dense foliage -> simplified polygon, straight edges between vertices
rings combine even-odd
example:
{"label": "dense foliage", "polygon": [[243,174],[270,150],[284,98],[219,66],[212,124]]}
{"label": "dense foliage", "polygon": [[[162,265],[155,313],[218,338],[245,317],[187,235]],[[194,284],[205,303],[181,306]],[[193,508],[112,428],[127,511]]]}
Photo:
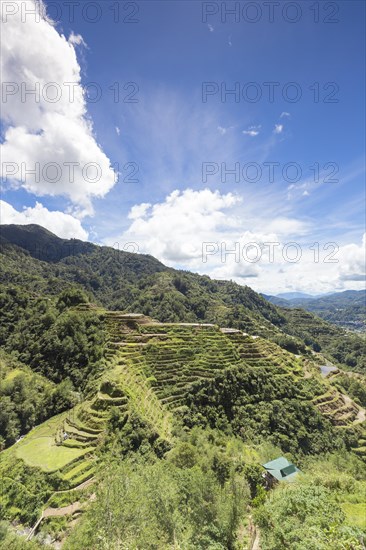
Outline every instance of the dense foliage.
{"label": "dense foliage", "polygon": [[69,308],[88,299],[77,289],[71,288],[62,292],[56,301],[47,297],[34,296],[16,286],[4,287],[0,293],[0,308],[2,312],[0,323],[0,344],[8,351],[16,354],[20,361],[30,366],[34,371],[43,375],[55,382],[60,382],[68,378],[76,388],[81,389],[85,386],[88,377],[93,371],[102,354],[103,335],[101,319],[95,314]]}
{"label": "dense foliage", "polygon": [[57,385],[52,383],[44,377],[35,373],[30,369],[2,351],[0,351],[0,447],[11,445],[23,434],[27,433],[31,428],[50,417],[72,407],[78,400],[70,382],[66,380]]}
{"label": "dense foliage", "polygon": [[69,537],[66,549],[93,548],[97,549],[138,548],[154,549],[163,548],[231,549],[239,548],[237,532],[245,520],[247,506],[250,499],[249,487],[245,477],[242,473],[243,463],[234,461],[230,453],[238,459],[240,446],[233,447],[234,441],[214,432],[195,430],[189,435],[183,435],[178,444],[161,459],[146,453],[146,448],[128,456],[122,463],[113,461],[104,471],[98,493],[98,503],[88,511],[79,528]]}
{"label": "dense foliage", "polygon": [[316,548],[322,550],[363,550],[366,524],[364,510],[365,474],[361,464],[354,458],[346,454],[335,454],[305,461],[304,466],[305,475],[301,474],[293,484],[281,484],[257,511],[255,515],[261,531],[261,547],[265,550],[276,550],[280,548],[289,548],[297,550],[312,550]]}
{"label": "dense foliage", "polygon": [[259,442],[264,438],[281,447],[282,451],[291,453],[295,456],[302,453],[318,453],[342,447],[343,443],[341,436],[307,399],[324,391],[314,380],[306,379],[295,380],[291,375],[284,376],[272,375],[269,369],[256,367],[249,370],[231,369],[220,373],[212,382],[201,382],[195,386],[188,399],[188,406],[183,416],[187,425],[191,427],[198,424],[232,431],[248,442],[254,441]]}

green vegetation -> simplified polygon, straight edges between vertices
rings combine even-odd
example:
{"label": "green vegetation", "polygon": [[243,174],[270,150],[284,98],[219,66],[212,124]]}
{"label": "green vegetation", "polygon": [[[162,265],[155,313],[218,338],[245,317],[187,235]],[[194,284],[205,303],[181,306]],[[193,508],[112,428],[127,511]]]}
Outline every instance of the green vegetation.
{"label": "green vegetation", "polygon": [[356,291],[350,290],[348,291],[340,292],[326,296],[314,298],[293,298],[289,300],[272,296],[267,297],[271,303],[287,308],[300,307],[315,314],[325,320],[344,328],[365,333],[366,327],[365,321],[366,309],[366,295],[365,290]]}
{"label": "green vegetation", "polygon": [[294,483],[280,485],[256,512],[256,519],[261,529],[263,550],[273,550],[286,547],[307,550],[315,548],[325,550],[362,549],[366,526],[364,495],[366,488],[364,472],[357,460],[345,454],[323,456],[321,460],[313,458],[305,460],[303,467],[305,473],[299,476]]}
{"label": "green vegetation", "polygon": [[[133,254],[74,240],[65,241],[38,226],[2,226],[2,234],[0,284],[6,285],[10,279],[13,285],[25,288],[33,297],[46,296],[57,296],[63,289],[79,289],[94,302],[110,310],[136,311],[157,319],[162,322],[207,322],[235,328],[276,341],[286,349],[295,345],[301,354],[304,344],[324,353],[333,361],[360,372],[366,372],[365,360],[362,356],[363,342],[361,338],[301,310],[293,310],[275,307],[248,287],[225,281],[214,281],[208,277],[167,268],[150,256]],[[54,330],[60,331],[63,338],[63,327],[56,326]],[[77,385],[81,382],[75,374]],[[88,331],[87,326],[79,329]],[[79,330],[74,321],[74,328]],[[288,336],[294,337],[290,342]]]}
{"label": "green vegetation", "polygon": [[18,287],[4,287],[0,295],[0,308],[4,313],[1,318],[0,327],[0,344],[8,351],[16,354],[19,360],[30,366],[33,370],[55,382],[60,382],[69,378],[76,388],[83,388],[87,379],[92,373],[96,363],[102,356],[103,335],[101,329],[101,321],[95,313],[79,311],[75,312],[68,304],[83,303],[86,298],[77,289],[71,288],[62,292],[56,301],[46,297],[33,296]]}
{"label": "green vegetation", "polygon": [[65,381],[57,385],[51,382],[43,376],[36,373],[0,349],[0,447],[12,445],[21,435],[26,433],[37,424],[52,416],[70,408],[77,401],[77,396],[72,390],[72,384]]}
{"label": "green vegetation", "polygon": [[[7,521],[0,526],[0,548],[37,548],[37,542],[26,542],[13,529],[34,526],[41,518],[33,541],[39,541],[48,534],[64,542],[65,549],[165,548],[241,550],[249,547],[259,526],[262,550],[293,549],[362,550],[366,449],[364,358],[360,339],[299,309],[285,310],[272,306],[250,288],[166,268],[152,257],[123,253],[77,241],[63,241],[45,231],[40,234],[41,249],[34,248],[38,227],[10,230],[11,243],[3,239],[0,279],[0,305],[3,313],[0,323],[0,433],[3,450],[0,454],[0,516]],[[302,470],[293,484],[281,484],[266,492],[262,464],[283,454]],[[325,363],[327,357],[342,368],[323,379],[319,366]],[[115,308],[128,309],[140,313],[123,313]]]}
{"label": "green vegetation", "polygon": [[204,472],[200,466],[180,467],[168,462],[159,462],[152,464],[136,464],[126,461],[123,465],[115,466],[106,471],[104,482],[98,494],[98,503],[89,510],[83,523],[66,544],[66,548],[117,548],[122,546],[151,549],[180,547],[201,549],[214,548],[234,548],[239,518],[243,517],[248,499],[248,492],[244,480],[235,475],[222,486],[211,469]]}

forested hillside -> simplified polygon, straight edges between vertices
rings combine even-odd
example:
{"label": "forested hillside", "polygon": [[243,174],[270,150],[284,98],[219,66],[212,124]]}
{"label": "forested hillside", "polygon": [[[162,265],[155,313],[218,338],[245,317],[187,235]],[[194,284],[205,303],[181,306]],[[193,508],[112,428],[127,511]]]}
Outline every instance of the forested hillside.
{"label": "forested hillside", "polygon": [[85,292],[92,301],[108,309],[140,312],[164,322],[208,322],[244,330],[248,333],[268,337],[286,349],[303,350],[304,343],[315,351],[321,351],[333,361],[361,372],[366,370],[365,360],[362,352],[363,340],[358,336],[317,318],[313,315],[274,306],[247,286],[241,286],[233,282],[212,280],[208,277],[168,268],[150,256],[129,253],[74,240],[66,241],[57,237],[39,226],[11,226],[1,227],[1,261],[0,282],[8,288],[9,284],[25,288],[28,294],[30,290],[34,295],[56,295],[71,284]]}
{"label": "forested hillside", "polygon": [[[4,227],[1,250],[0,395],[0,476],[3,484],[0,499],[0,548],[44,548],[44,544],[73,550],[114,548],[243,550],[250,548],[259,530],[263,550],[286,548],[337,550],[362,550],[365,528],[364,508],[366,447],[364,358],[361,340],[301,309],[285,311],[269,303],[249,288],[165,267],[152,257],[116,252],[110,248],[61,240],[37,226],[17,227]],[[301,471],[295,483],[267,491],[262,464],[282,455],[294,462]],[[67,248],[76,243],[81,252],[49,258],[45,252],[47,246]],[[339,366],[326,378],[322,370],[328,357]],[[38,236],[44,252],[35,252]]]}
{"label": "forested hillside", "polygon": [[313,313],[327,321],[331,322],[339,326],[360,332],[365,332],[366,328],[366,290],[355,291],[352,290],[319,297],[298,297],[284,299],[283,296],[263,296],[269,301],[274,304],[287,308],[302,308]]}

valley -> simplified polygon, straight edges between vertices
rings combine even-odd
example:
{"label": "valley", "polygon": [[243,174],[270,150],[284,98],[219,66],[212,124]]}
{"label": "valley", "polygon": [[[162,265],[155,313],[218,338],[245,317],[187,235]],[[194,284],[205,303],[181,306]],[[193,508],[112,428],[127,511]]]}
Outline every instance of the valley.
{"label": "valley", "polygon": [[[290,489],[294,504],[292,521],[297,523],[297,498],[337,511],[332,534],[324,527],[312,525],[316,516],[307,515],[316,537],[333,537],[326,548],[339,548],[338,541],[362,549],[364,475],[366,459],[365,387],[361,341],[302,310],[292,310],[287,314],[264,300],[250,289],[164,268],[148,258],[146,281],[136,279],[144,259],[127,254],[122,264],[109,263],[114,296],[129,297],[131,308],[107,309],[101,302],[111,302],[109,282],[92,291],[89,285],[89,261],[96,261],[93,273],[102,279],[103,264],[112,252],[90,248],[79,256],[48,262],[31,257],[29,250],[3,241],[0,302],[3,314],[0,326],[1,355],[0,384],[2,450],[0,454],[0,512],[7,526],[6,544],[72,549],[87,547],[101,548],[103,536],[116,549],[123,539],[128,547],[175,548],[178,539],[183,548],[251,548],[254,518],[262,549],[276,549],[280,535],[267,523],[284,506],[282,485],[272,491],[279,508],[274,510],[263,486],[262,464],[283,454],[300,467],[302,474]],[[358,359],[352,369],[335,350],[334,341]],[[119,522],[113,527],[106,521],[112,512]],[[137,286],[145,305],[138,311],[139,300]],[[324,464],[328,464],[327,476],[320,477]],[[158,519],[163,513],[167,524]]]}

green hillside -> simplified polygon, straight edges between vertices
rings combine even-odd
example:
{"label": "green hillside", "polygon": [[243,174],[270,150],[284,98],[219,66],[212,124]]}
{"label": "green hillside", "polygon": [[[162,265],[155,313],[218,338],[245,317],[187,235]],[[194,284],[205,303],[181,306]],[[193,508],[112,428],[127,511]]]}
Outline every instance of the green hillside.
{"label": "green hillside", "polygon": [[263,296],[272,303],[287,308],[302,308],[315,314],[325,320],[344,328],[360,332],[365,332],[366,328],[365,322],[366,314],[366,290],[356,291],[350,290],[329,295],[316,297],[305,297],[283,299],[283,297],[273,296]]}
{"label": "green hillside", "polygon": [[364,454],[363,442],[366,436],[364,423],[358,421],[361,408],[353,400],[343,404],[341,394],[320,376],[317,364],[307,357],[293,355],[265,339],[248,335],[239,330],[221,329],[217,325],[201,324],[162,324],[142,315],[103,311],[85,304],[71,309],[80,315],[93,315],[101,319],[105,336],[104,354],[81,403],[35,428],[19,442],[0,454],[0,465],[3,487],[1,505],[5,518],[32,524],[43,514],[45,527],[49,524],[50,510],[66,508],[75,505],[78,510],[88,503],[92,483],[98,470],[105,461],[106,453],[118,447],[123,455],[147,445],[154,455],[160,457],[179,444],[181,428],[191,430],[195,426],[231,434],[250,447],[259,448],[264,441],[300,459],[308,455],[336,451],[352,451],[362,458]]}
{"label": "green hillside", "polygon": [[275,306],[246,286],[241,286],[233,282],[212,280],[208,277],[168,268],[150,256],[129,253],[74,240],[64,241],[37,225],[22,226],[1,226],[1,239],[0,254],[1,258],[0,281],[7,289],[10,284],[24,288],[35,297],[48,295],[54,296],[72,284],[88,294],[90,300],[107,309],[142,313],[164,322],[206,322],[240,329],[251,334],[269,338],[287,349],[303,352],[303,344],[310,346],[316,351],[322,351],[330,360],[361,372],[366,370],[363,348],[363,339],[316,317],[310,313],[306,315]]}
{"label": "green hillside", "polygon": [[[366,453],[366,394],[361,341],[357,338],[299,308],[284,313],[247,287],[166,268],[153,258],[125,253],[118,260],[113,250],[82,243],[79,255],[38,259],[32,253],[37,226],[12,231],[11,225],[3,237],[0,285],[0,404],[0,430],[2,449],[0,456],[0,548],[33,548],[63,544],[66,549],[96,548],[201,549],[250,549],[259,528],[262,550],[283,548],[361,549],[365,531],[364,508]],[[282,485],[266,492],[262,464],[283,454],[303,472],[287,490]],[[61,244],[45,231],[41,238],[42,247]],[[322,370],[329,358],[338,364],[327,377]],[[324,510],[324,521],[319,521],[319,509]]]}

